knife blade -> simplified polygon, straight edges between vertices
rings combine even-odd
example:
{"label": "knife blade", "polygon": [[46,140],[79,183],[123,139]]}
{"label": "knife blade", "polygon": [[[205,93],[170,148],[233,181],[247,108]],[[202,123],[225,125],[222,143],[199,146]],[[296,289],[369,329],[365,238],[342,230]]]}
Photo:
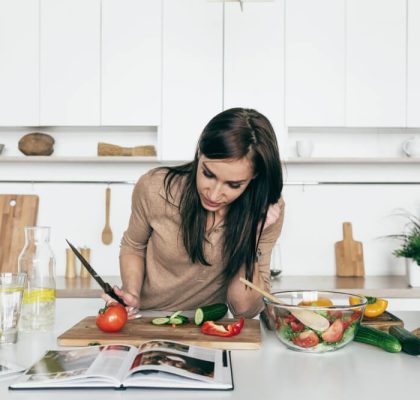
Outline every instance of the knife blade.
{"label": "knife blade", "polygon": [[89,263],[71,243],[66,239],[66,241],[76,256],[81,262],[90,274],[96,281],[104,291],[108,295],[115,300],[124,306],[126,305],[122,298],[115,293],[113,289],[109,283],[104,281],[91,266]]}

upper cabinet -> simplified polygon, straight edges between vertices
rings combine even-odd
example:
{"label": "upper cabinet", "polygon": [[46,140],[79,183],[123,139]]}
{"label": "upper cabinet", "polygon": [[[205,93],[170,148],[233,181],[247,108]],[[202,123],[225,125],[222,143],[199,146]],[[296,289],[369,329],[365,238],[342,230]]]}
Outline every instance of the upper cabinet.
{"label": "upper cabinet", "polygon": [[161,93],[161,52],[162,10],[161,1],[139,0],[103,0],[102,7],[102,58],[101,125],[144,125],[155,126],[160,125]]}
{"label": "upper cabinet", "polygon": [[408,34],[407,75],[407,127],[420,127],[420,23],[420,1],[416,0],[408,0]]}
{"label": "upper cabinet", "polygon": [[165,160],[192,160],[197,140],[206,124],[211,118],[222,110],[223,44],[223,3],[204,0],[163,0],[163,44],[162,121],[160,142],[161,158]]}
{"label": "upper cabinet", "polygon": [[39,22],[38,16],[39,12],[39,0],[0,0],[0,126],[31,126],[39,124]]}
{"label": "upper cabinet", "polygon": [[345,122],[345,63],[346,57],[345,0],[286,0],[286,70],[286,125],[291,126],[343,126]]}
{"label": "upper cabinet", "polygon": [[235,107],[243,107],[254,108],[267,116],[271,121],[280,140],[284,137],[283,133],[284,125],[284,0],[278,0],[271,2],[244,3],[242,11],[237,3],[225,2],[224,51],[224,109]]}
{"label": "upper cabinet", "polygon": [[347,126],[385,127],[400,126],[405,126],[406,92],[406,0],[352,0],[347,2],[347,93],[346,97],[347,109]]}
{"label": "upper cabinet", "polygon": [[41,35],[40,40],[41,46],[40,59],[40,125],[74,125],[87,126],[100,124],[100,0],[41,0]]}

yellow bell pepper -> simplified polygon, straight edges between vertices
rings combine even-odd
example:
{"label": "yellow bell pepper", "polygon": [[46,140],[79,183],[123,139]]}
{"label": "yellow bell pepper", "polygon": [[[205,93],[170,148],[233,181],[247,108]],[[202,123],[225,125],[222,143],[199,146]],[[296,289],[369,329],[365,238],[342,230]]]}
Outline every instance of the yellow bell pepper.
{"label": "yellow bell pepper", "polygon": [[[367,317],[376,317],[384,313],[388,305],[388,301],[385,299],[378,298],[374,297],[365,296],[368,301],[366,306],[365,309],[364,315]],[[359,298],[354,297],[350,297],[349,301],[351,306],[352,305],[356,305],[361,303],[360,302]]]}
{"label": "yellow bell pepper", "polygon": [[319,297],[317,300],[313,301],[302,301],[297,305],[300,306],[311,306],[324,307],[328,307],[333,306],[333,302],[328,298],[323,297]]}

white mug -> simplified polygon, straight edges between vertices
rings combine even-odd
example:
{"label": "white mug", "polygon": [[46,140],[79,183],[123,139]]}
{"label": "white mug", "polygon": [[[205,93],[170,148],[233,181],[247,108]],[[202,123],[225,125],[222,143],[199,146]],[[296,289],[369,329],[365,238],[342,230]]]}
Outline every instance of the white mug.
{"label": "white mug", "polygon": [[309,140],[298,140],[296,143],[296,148],[297,156],[299,157],[306,158],[311,157],[314,147],[313,142]]}
{"label": "white mug", "polygon": [[413,137],[403,142],[402,147],[403,150],[405,154],[409,157],[420,157],[420,138],[418,137]]}

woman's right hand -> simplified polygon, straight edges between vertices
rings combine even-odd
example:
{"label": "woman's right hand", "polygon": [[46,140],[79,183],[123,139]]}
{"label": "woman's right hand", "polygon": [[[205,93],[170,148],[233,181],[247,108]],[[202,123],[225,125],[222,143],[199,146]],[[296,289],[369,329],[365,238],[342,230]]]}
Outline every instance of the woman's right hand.
{"label": "woman's right hand", "polygon": [[[140,301],[139,296],[133,294],[125,291],[121,289],[114,285],[113,289],[116,294],[121,297],[126,305],[127,315],[128,313],[128,319],[135,319],[141,317],[139,307],[140,309]],[[103,293],[101,297],[105,300],[107,304],[113,302],[117,302],[113,298],[108,295]]]}

